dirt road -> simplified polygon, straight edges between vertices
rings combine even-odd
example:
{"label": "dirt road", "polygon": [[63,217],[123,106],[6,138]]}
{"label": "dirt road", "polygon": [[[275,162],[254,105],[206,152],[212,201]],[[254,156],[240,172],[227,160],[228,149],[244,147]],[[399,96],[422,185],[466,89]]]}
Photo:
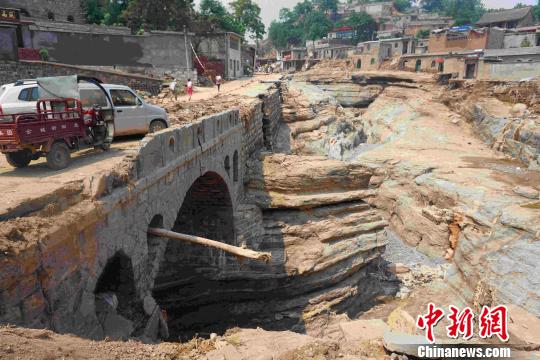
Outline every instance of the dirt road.
{"label": "dirt road", "polygon": [[[72,161],[69,167],[60,171],[52,171],[46,165],[44,158],[34,161],[26,169],[15,169],[8,164],[4,156],[0,154],[0,193],[3,200],[0,204],[0,219],[32,210],[23,204],[37,201],[48,202],[47,197],[56,191],[74,182],[80,182],[90,175],[110,170],[120,163],[126,154],[137,148],[142,136],[116,138],[110,151],[104,152],[100,150],[85,150],[72,154]],[[192,100],[188,103],[188,96],[180,96],[177,102],[189,113],[193,107],[192,121],[199,117],[197,109],[204,102],[220,103],[225,98],[229,98],[233,95],[257,96],[257,89],[261,88],[261,81],[270,81],[278,79],[280,75],[272,74],[225,82],[222,86],[221,94],[217,94],[217,88],[196,88]]]}

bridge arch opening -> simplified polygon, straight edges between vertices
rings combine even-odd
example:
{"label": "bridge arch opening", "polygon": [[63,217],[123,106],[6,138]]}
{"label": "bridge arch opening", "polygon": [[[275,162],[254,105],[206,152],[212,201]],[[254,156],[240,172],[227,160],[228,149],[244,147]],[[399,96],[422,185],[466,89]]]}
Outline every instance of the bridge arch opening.
{"label": "bridge arch opening", "polygon": [[[166,310],[171,338],[183,337],[188,338],[196,333],[203,334],[201,322],[207,325],[216,315],[216,308],[202,315],[199,308],[215,300],[211,294],[220,286],[219,281],[215,281],[216,276],[225,265],[238,261],[234,258],[219,250],[198,245],[189,244],[182,241],[160,239],[168,242],[154,283],[153,295],[160,307]],[[235,237],[232,201],[227,184],[221,176],[214,172],[207,172],[193,183],[187,193],[175,221],[172,231],[206,238],[230,244],[235,245]]]}
{"label": "bridge arch opening", "polygon": [[103,328],[105,335],[114,338],[125,338],[131,335],[134,330],[136,325],[140,323],[144,320],[144,314],[142,302],[139,297],[136,290],[133,267],[131,259],[122,251],[118,251],[109,259],[96,284],[94,292],[96,309],[96,315]]}

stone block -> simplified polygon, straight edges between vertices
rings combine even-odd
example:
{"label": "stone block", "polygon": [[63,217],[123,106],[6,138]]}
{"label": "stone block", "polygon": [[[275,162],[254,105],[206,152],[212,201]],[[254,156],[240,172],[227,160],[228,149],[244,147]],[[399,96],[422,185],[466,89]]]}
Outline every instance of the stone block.
{"label": "stone block", "polygon": [[103,323],[104,335],[109,338],[115,340],[128,340],[134,329],[133,322],[113,312],[108,312]]}
{"label": "stone block", "polygon": [[509,318],[508,325],[510,336],[510,343],[517,345],[525,350],[529,350],[538,349],[540,346],[540,319],[519,306],[513,305],[508,305],[508,314]]}

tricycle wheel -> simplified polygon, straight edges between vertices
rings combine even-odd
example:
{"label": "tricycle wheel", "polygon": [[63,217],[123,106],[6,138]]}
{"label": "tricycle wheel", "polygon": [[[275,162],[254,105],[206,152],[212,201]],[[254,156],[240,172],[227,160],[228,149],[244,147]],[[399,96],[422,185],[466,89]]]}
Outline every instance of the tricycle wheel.
{"label": "tricycle wheel", "polygon": [[5,154],[6,156],[7,162],[12,166],[18,168],[23,168],[27,166],[29,166],[28,165],[32,159],[32,154],[30,150],[26,149],[15,152],[10,152]]}
{"label": "tricycle wheel", "polygon": [[47,154],[47,161],[48,167],[54,170],[60,170],[65,168],[68,166],[70,159],[70,151],[67,145],[63,142],[57,142],[52,145],[50,150]]}
{"label": "tricycle wheel", "polygon": [[104,143],[100,145],[100,148],[104,151],[108,151],[110,149],[111,145],[111,143]]}

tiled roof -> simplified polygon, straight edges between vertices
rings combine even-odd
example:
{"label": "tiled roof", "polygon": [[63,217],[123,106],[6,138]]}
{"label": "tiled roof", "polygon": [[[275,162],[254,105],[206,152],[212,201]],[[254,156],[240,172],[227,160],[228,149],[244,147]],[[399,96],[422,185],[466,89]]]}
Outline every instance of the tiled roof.
{"label": "tiled roof", "polygon": [[481,19],[476,23],[479,25],[485,25],[495,23],[512,21],[516,21],[524,18],[532,9],[532,7],[524,7],[522,8],[512,9],[506,10],[489,12],[483,15]]}

